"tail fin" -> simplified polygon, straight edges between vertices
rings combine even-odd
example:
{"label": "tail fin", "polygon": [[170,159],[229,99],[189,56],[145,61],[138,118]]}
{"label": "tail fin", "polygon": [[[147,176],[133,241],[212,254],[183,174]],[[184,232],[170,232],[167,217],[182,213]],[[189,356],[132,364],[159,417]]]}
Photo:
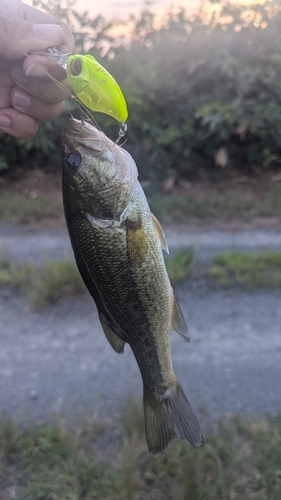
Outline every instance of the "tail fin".
{"label": "tail fin", "polygon": [[198,447],[203,446],[203,438],[197,418],[184,393],[179,384],[166,392],[160,401],[153,398],[144,390],[144,408],[146,437],[149,450],[152,454],[156,456],[163,452],[163,451],[174,438],[178,437],[187,439],[193,446]]}

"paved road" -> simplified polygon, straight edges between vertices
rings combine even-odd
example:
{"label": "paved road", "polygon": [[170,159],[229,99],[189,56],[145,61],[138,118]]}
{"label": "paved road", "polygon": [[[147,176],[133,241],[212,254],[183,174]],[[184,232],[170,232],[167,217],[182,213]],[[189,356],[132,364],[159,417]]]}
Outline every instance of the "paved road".
{"label": "paved road", "polygon": [[[57,409],[67,416],[78,415],[87,411],[105,415],[117,415],[129,394],[141,396],[142,384],[136,363],[128,345],[123,355],[117,355],[108,343],[100,327],[94,303],[88,295],[79,298],[63,301],[40,314],[35,313],[30,310],[24,297],[2,290],[0,294],[0,335],[1,339],[0,360],[0,410],[15,415],[28,415],[41,420],[48,418]],[[192,341],[188,345],[175,333],[171,334],[172,353],[175,371],[192,404],[204,420],[203,414],[215,418],[226,413],[237,413],[247,415],[259,416],[266,412],[276,413],[281,411],[281,291],[270,291],[260,290],[252,294],[238,289],[230,290],[212,289],[202,282],[194,282],[177,287],[176,292],[188,322]],[[205,255],[214,250],[236,247],[250,249],[281,248],[281,238],[279,234],[253,232],[235,233],[209,232],[209,233],[174,231],[168,229],[166,233],[171,248],[194,245],[196,251]],[[38,262],[47,258],[60,258],[72,254],[65,233],[48,232],[33,234],[4,226],[1,231],[0,252],[8,249],[16,260],[30,260]]]}
{"label": "paved road", "polygon": [[[171,251],[180,248],[191,246],[200,257],[209,256],[213,251],[235,249],[252,250],[281,249],[281,233],[274,231],[255,230],[241,231],[225,231],[211,230],[207,231],[193,230],[188,230],[184,227],[178,226],[176,229],[170,226],[165,228],[165,232],[169,247]],[[56,230],[47,230],[43,232],[33,232],[23,227],[19,228],[8,225],[0,225],[0,254],[7,251],[13,258],[17,262],[27,260],[37,263],[41,263],[48,259],[58,259],[66,257],[72,257],[72,251],[66,229]]]}

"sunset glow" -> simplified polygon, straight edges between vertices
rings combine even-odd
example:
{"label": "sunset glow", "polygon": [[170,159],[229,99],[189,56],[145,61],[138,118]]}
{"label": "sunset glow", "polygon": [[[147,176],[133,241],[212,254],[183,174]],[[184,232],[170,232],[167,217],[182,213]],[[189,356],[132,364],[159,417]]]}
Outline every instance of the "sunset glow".
{"label": "sunset glow", "polygon": [[88,10],[91,14],[96,15],[101,14],[108,19],[117,18],[125,18],[133,14],[137,14],[145,8],[149,7],[150,10],[160,15],[167,11],[169,7],[183,7],[188,12],[193,12],[197,10],[201,2],[197,0],[158,0],[145,2],[142,0],[103,0],[103,2],[94,4],[91,0],[79,0],[79,7],[84,10]]}
{"label": "sunset glow", "polygon": [[[171,8],[178,8],[183,7],[188,14],[195,13],[199,8],[204,6],[204,10],[212,11],[220,10],[222,4],[218,3],[211,3],[198,0],[125,0],[104,0],[101,2],[93,2],[93,0],[78,0],[76,6],[77,10],[80,10],[81,12],[88,11],[93,18],[99,15],[104,16],[107,20],[116,19],[123,19],[128,17],[131,15],[138,15],[142,9],[148,8],[158,16],[160,17]],[[239,0],[230,2],[248,7],[254,3],[257,4],[264,4],[265,0]],[[32,0],[24,0],[25,3],[32,5]],[[64,4],[63,0],[59,4]]]}

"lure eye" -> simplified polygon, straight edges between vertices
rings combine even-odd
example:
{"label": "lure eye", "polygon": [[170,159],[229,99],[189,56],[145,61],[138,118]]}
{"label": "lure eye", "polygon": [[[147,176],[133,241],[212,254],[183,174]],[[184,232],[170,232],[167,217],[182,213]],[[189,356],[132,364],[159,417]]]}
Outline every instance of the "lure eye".
{"label": "lure eye", "polygon": [[71,62],[70,67],[70,72],[73,77],[77,76],[81,73],[82,69],[82,63],[80,58],[78,58]]}
{"label": "lure eye", "polygon": [[81,155],[78,153],[70,153],[66,160],[68,164],[72,167],[76,168],[77,169],[81,166],[82,160]]}

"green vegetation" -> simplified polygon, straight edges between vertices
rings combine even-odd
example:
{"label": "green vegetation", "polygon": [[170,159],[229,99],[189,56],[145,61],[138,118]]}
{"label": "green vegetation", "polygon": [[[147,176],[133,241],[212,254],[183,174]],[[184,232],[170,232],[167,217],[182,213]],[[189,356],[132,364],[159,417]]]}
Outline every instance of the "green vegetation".
{"label": "green vegetation", "polygon": [[100,428],[96,426],[92,428],[76,429],[67,429],[64,424],[59,422],[54,424],[44,425],[38,428],[31,426],[23,430],[9,419],[3,419],[0,425],[0,496],[4,489],[8,494],[10,487],[16,491],[14,498],[30,500],[59,500],[94,499],[107,498],[114,489],[116,482],[115,478],[116,474],[111,464],[104,464],[95,460],[95,452],[94,448],[96,437],[100,432]]}
{"label": "green vegetation", "polygon": [[33,308],[39,310],[50,304],[57,302],[59,299],[68,295],[78,294],[85,291],[85,287],[75,263],[69,260],[63,260],[55,262],[46,262],[44,266],[40,267],[28,263],[24,263],[16,265],[12,262],[9,256],[3,256],[0,260],[0,287],[20,288],[28,291],[30,298],[30,302]]}
{"label": "green vegetation", "polygon": [[281,287],[281,252],[248,253],[237,251],[232,251],[216,254],[213,258],[212,266],[208,270],[209,276],[218,280],[221,285],[228,286],[235,284],[245,285],[252,289],[260,286],[267,287]]}
{"label": "green vegetation", "polygon": [[[108,22],[100,16],[94,19],[76,10],[76,1],[69,0],[62,4],[56,0],[35,0],[34,4],[73,26],[78,52],[90,52],[113,74],[124,92],[129,107],[128,138],[126,145],[138,164],[142,178],[164,180],[172,176],[177,179],[197,175],[203,170],[214,176],[220,176],[227,168],[242,168],[259,165],[264,170],[281,165],[281,73],[280,54],[281,2],[268,0],[262,5],[235,5],[226,1],[216,3],[216,11],[210,16],[213,1],[202,4],[197,14],[189,18],[183,9],[177,10],[170,9],[161,24],[149,9],[145,8],[139,16],[124,21]],[[43,163],[56,161],[59,166],[59,135],[73,105],[68,103],[63,115],[51,124],[42,124],[36,137],[30,141],[23,141],[4,135],[1,142],[0,170],[23,160]],[[97,120],[101,128],[115,139],[118,132],[118,125],[105,115],[97,114]],[[114,27],[118,25],[118,38],[114,38]]]}
{"label": "green vegetation", "polygon": [[63,112],[57,119],[49,123],[45,123],[41,122],[38,131],[31,140],[17,139],[7,134],[0,132],[1,143],[0,154],[0,171],[4,172],[14,165],[27,167],[30,165],[34,166],[36,165],[41,167],[45,165],[60,166],[60,137],[61,131],[67,120],[71,111],[76,107],[68,100],[65,104]]}
{"label": "green vegetation", "polygon": [[[229,287],[238,284],[253,289],[259,287],[281,287],[281,252],[248,253],[236,251],[214,254],[211,265],[207,267],[203,266],[199,263],[195,264],[194,254],[191,248],[178,250],[173,257],[165,258],[166,266],[172,285],[182,282],[192,273],[192,280],[198,276],[215,279],[220,285]],[[49,305],[55,303],[62,298],[71,295],[84,293],[86,289],[75,263],[69,260],[62,260],[55,262],[46,262],[43,266],[39,267],[29,263],[14,264],[8,256],[3,255],[0,259],[0,287],[9,287],[15,289],[24,289],[28,292],[31,306],[36,310],[40,310]]]}
{"label": "green vegetation", "polygon": [[33,198],[24,195],[16,194],[11,194],[5,190],[0,190],[0,222],[19,224],[26,224],[43,220],[49,218],[54,218],[58,216],[58,208],[53,205],[45,198],[40,196]]}
{"label": "green vegetation", "polygon": [[191,191],[167,194],[159,193],[152,194],[148,196],[149,203],[152,211],[161,221],[172,223],[188,223],[192,220],[204,222],[211,222],[217,220],[222,220],[226,221],[231,220],[250,221],[256,217],[274,217],[281,218],[281,186],[276,186],[272,188],[264,195],[260,197],[253,192],[248,194],[232,192],[226,189],[220,189],[219,186],[215,186],[207,191],[204,189],[195,194]]}
{"label": "green vegetation", "polygon": [[[216,431],[210,436],[206,436],[203,448],[195,450],[185,441],[175,440],[161,456],[154,458],[148,453],[144,437],[143,412],[141,406],[131,401],[124,410],[121,425],[117,422],[110,425],[89,422],[82,426],[74,428],[58,418],[56,422],[37,427],[30,425],[24,427],[14,423],[11,419],[0,419],[0,494],[5,498],[14,498],[22,500],[90,500],[99,499],[122,500],[184,500],[188,498],[195,500],[279,500],[281,495],[281,417],[268,417],[259,422],[246,422],[239,418],[230,418],[216,425]],[[106,436],[112,436],[105,449]]]}
{"label": "green vegetation", "polygon": [[34,279],[32,300],[31,302],[33,307],[38,310],[45,306],[56,302],[61,298],[67,295],[79,294],[85,291],[85,286],[75,263],[69,260],[61,260],[56,262],[47,262],[43,268],[34,273],[38,275]]}
{"label": "green vegetation", "polygon": [[180,282],[185,280],[193,267],[194,261],[193,248],[186,249],[177,251],[173,258],[165,258],[165,262],[167,271],[172,284],[173,285]]}
{"label": "green vegetation", "polygon": [[[194,184],[195,189],[185,190],[181,189],[168,193],[163,193],[151,186],[145,189],[151,210],[161,222],[186,224],[194,221],[199,224],[218,220],[227,221],[231,220],[249,222],[256,218],[267,218],[272,217],[281,220],[281,184],[265,188],[262,194],[256,192],[252,186],[248,188],[247,193],[232,188],[225,183],[209,183],[207,187]],[[0,191],[0,222],[18,224],[27,224],[60,217],[62,213],[62,207],[44,197],[40,196],[33,198],[27,195],[10,192],[2,187]],[[261,180],[259,187],[263,184]]]}
{"label": "green vegetation", "polygon": [[14,288],[20,288],[25,286],[30,283],[31,277],[34,271],[34,267],[29,263],[25,263],[19,266],[14,264],[8,255],[2,255],[0,258],[0,286],[8,286]]}
{"label": "green vegetation", "polygon": [[[39,267],[29,263],[14,264],[8,255],[3,255],[0,259],[0,287],[7,286],[14,289],[19,288],[26,288],[29,292],[31,306],[36,310],[40,310],[48,305],[55,303],[60,299],[68,295],[79,294],[85,292],[85,286],[75,263],[69,260],[62,260],[54,262],[46,262],[43,266]],[[193,249],[179,250],[173,258],[166,258],[166,264],[168,272],[173,285],[185,279],[193,266]]]}

